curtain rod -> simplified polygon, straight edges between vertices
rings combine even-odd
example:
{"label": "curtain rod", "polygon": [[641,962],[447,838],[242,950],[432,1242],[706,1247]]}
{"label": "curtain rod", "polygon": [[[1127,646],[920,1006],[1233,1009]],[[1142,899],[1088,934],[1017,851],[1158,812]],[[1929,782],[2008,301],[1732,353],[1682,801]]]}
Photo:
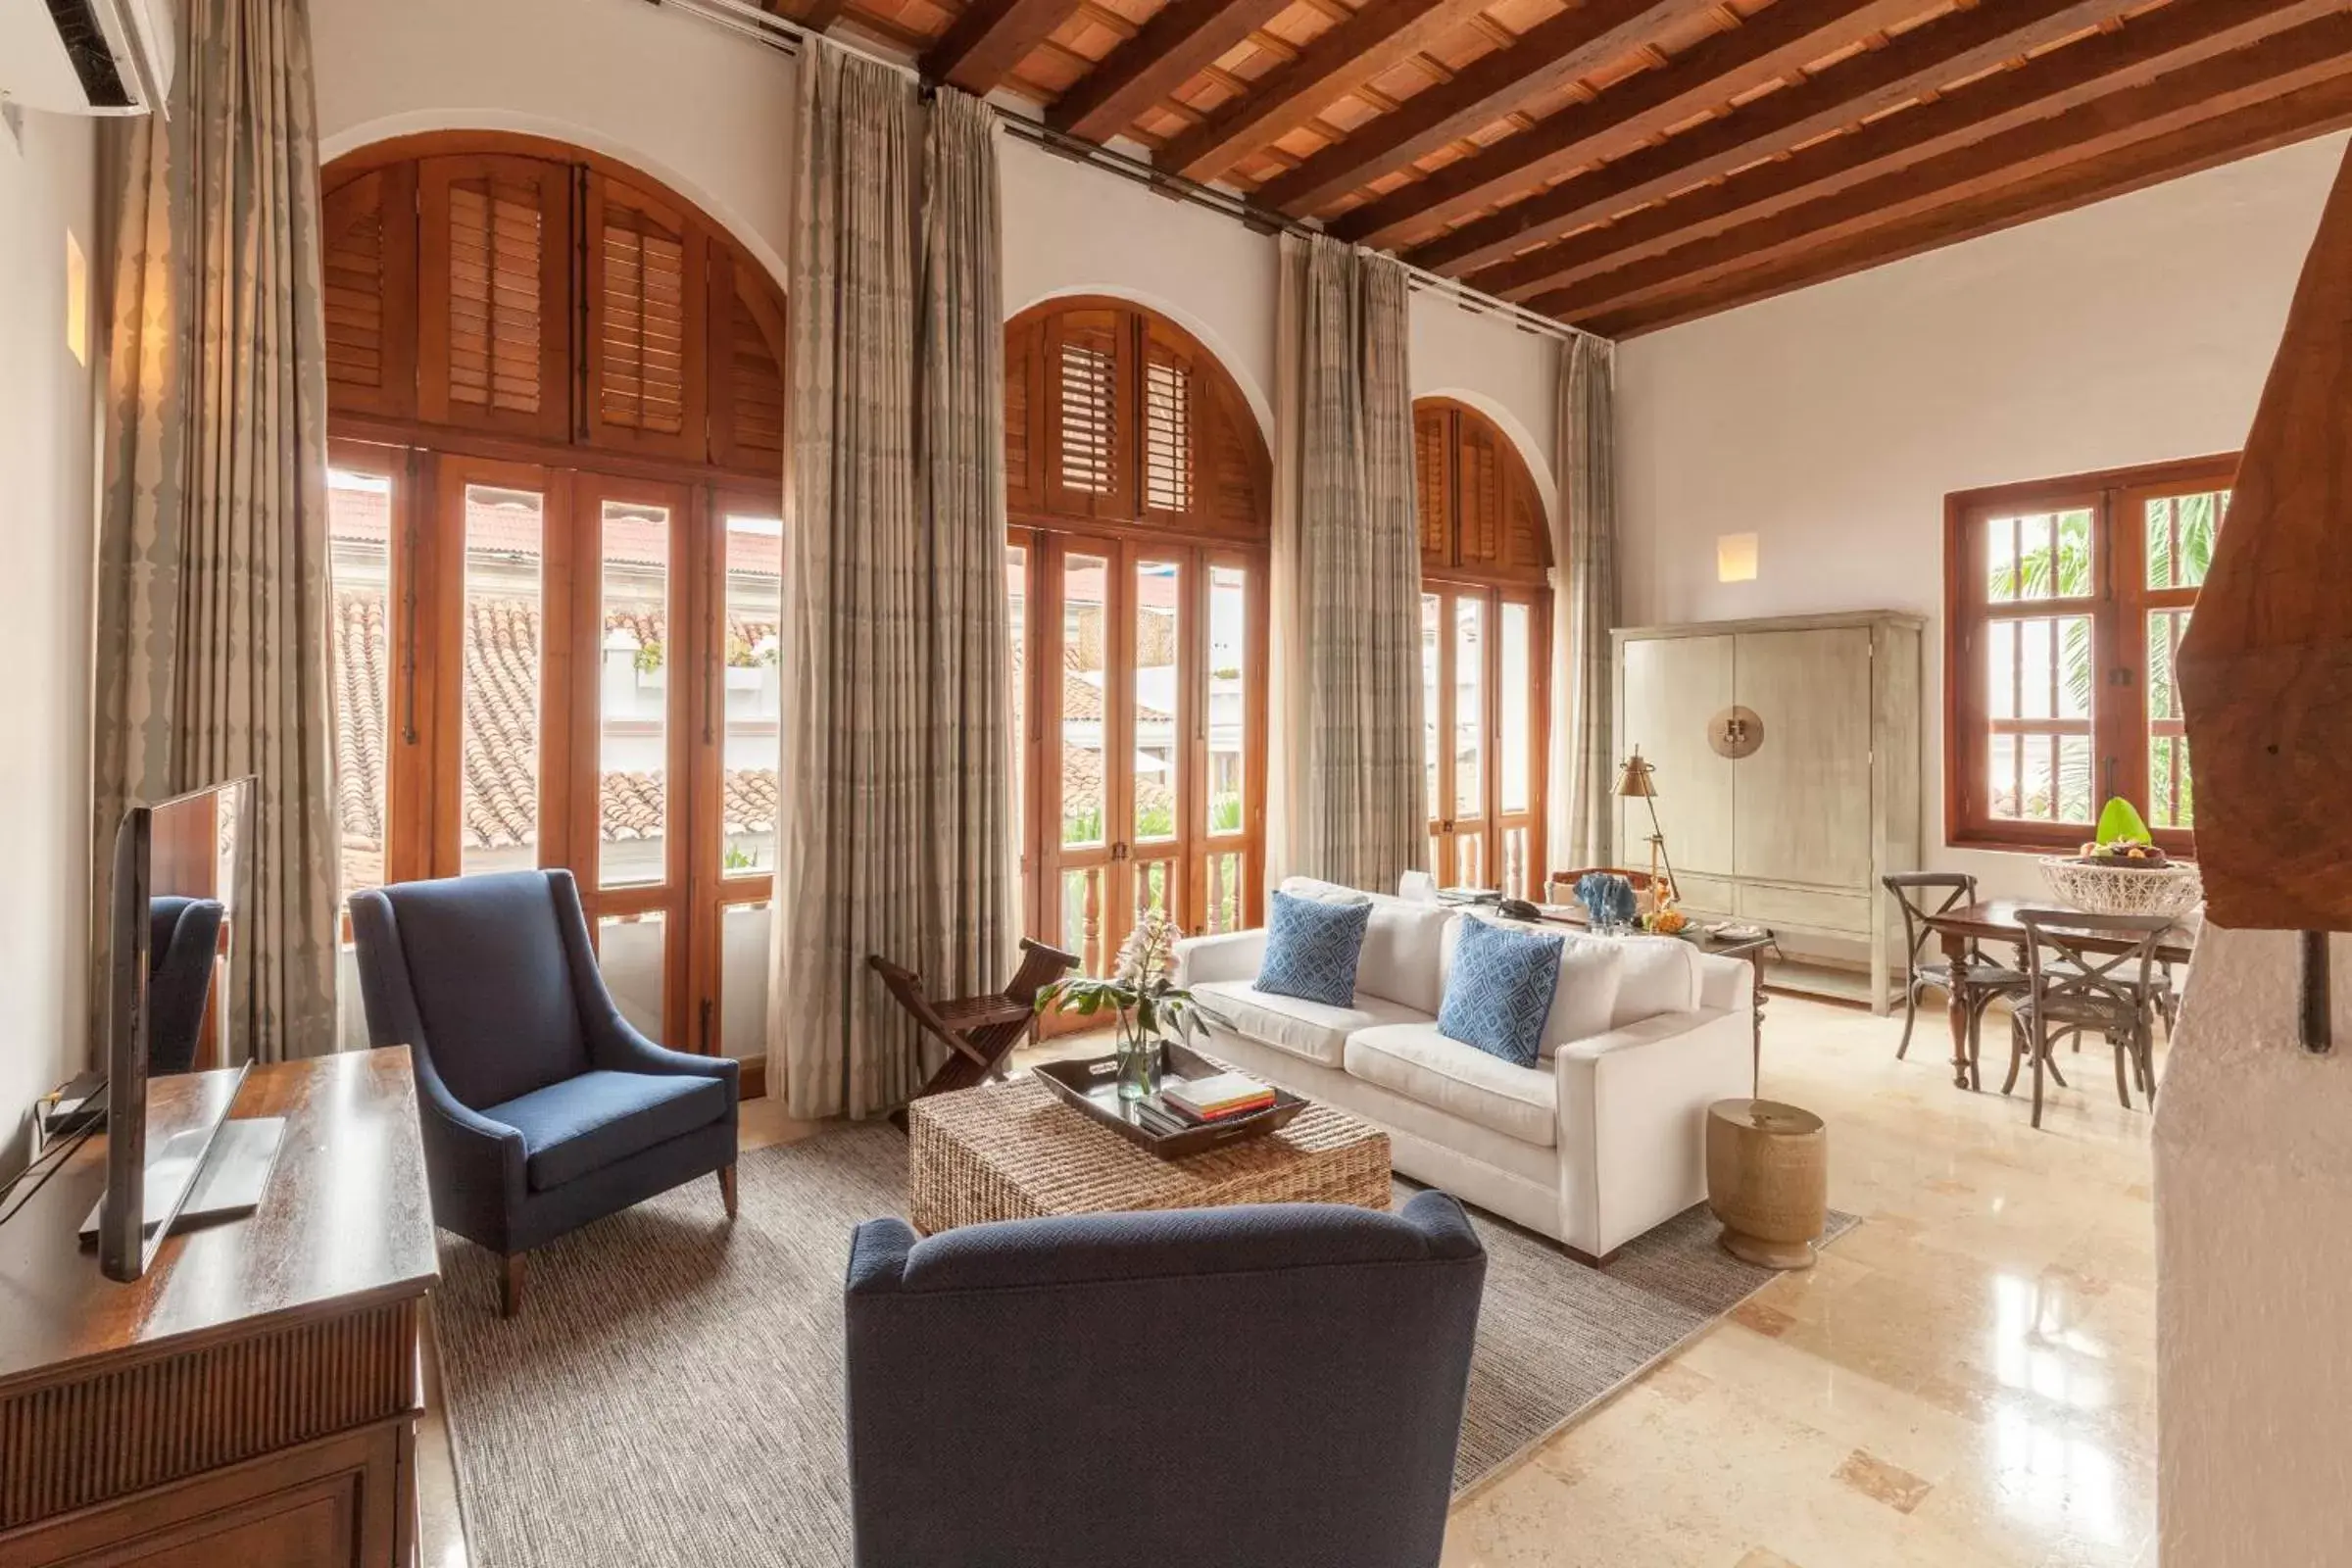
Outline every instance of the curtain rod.
{"label": "curtain rod", "polygon": [[[1063,158],[1095,167],[1177,199],[1220,214],[1259,232],[1310,236],[1324,232],[1317,225],[1251,203],[1247,198],[1156,168],[1147,161],[1069,134],[1024,115],[1000,110],[999,121],[1010,134]],[[1395,257],[1413,290],[1440,295],[1467,313],[1500,318],[1520,330],[1564,341],[1597,336]],[[682,12],[788,55],[797,55],[810,30],[746,0],[645,0],[656,8]],[[829,35],[825,41],[921,83],[927,92],[931,86],[912,64]]]}

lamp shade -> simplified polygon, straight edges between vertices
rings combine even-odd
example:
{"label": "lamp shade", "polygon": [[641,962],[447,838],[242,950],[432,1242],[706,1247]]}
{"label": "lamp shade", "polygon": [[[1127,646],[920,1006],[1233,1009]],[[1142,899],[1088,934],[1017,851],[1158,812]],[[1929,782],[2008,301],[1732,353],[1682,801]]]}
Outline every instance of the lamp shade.
{"label": "lamp shade", "polygon": [[1652,764],[1642,757],[1638,748],[1622,767],[1613,792],[1619,798],[1651,798],[1657,795]]}

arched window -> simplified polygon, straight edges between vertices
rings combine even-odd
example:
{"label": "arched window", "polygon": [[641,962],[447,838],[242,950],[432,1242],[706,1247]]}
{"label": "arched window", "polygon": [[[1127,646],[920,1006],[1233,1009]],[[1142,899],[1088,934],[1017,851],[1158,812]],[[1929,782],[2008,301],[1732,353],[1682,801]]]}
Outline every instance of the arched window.
{"label": "arched window", "polygon": [[1265,577],[1270,519],[1270,463],[1255,421],[1233,378],[1198,341],[1166,319],[1117,300],[1071,297],[1024,311],[1006,326],[1007,472],[1017,705],[1023,722],[1024,877],[1031,930],[1078,954],[1100,973],[1144,910],[1158,907],[1190,933],[1243,929],[1262,918],[1265,749]]}
{"label": "arched window", "polygon": [[1448,398],[1428,398],[1415,403],[1417,505],[1422,551],[1425,728],[1433,867],[1442,882],[1490,887],[1523,898],[1544,882],[1544,816],[1548,710],[1551,551],[1542,499],[1514,445],[1484,414]]}
{"label": "arched window", "polygon": [[696,206],[624,165],[559,143],[493,133],[439,133],[379,144],[336,161],[324,172],[337,768],[346,891],[382,881],[538,865],[575,872],[610,985],[631,1022],[668,1045],[757,1057],[763,1049],[765,916],[772,865],[785,384],[784,297],[761,267]]}

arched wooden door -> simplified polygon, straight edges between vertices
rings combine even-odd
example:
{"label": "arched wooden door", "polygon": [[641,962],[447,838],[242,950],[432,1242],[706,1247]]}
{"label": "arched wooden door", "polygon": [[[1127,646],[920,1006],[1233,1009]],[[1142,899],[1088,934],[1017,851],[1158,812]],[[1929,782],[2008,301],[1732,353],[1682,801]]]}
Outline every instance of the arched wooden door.
{"label": "arched wooden door", "polygon": [[1254,419],[1233,379],[1194,338],[1163,318],[1114,299],[1058,299],[1018,316],[1006,328],[1007,468],[1025,810],[1024,880],[1030,931],[1079,954],[1090,972],[1103,972],[1145,909],[1163,910],[1187,933],[1240,929],[1262,919],[1266,707],[1266,553],[1270,514],[1270,464]]}
{"label": "arched wooden door", "polygon": [[576,876],[609,985],[631,1022],[671,1047],[758,1058],[764,1053],[765,916],[773,860],[785,377],[784,299],[762,268],[696,207],[637,172],[579,149],[520,136],[450,132],[387,142],[339,159],[323,172],[329,368],[331,569],[344,887],[528,866],[568,867]]}
{"label": "arched wooden door", "polygon": [[1544,806],[1548,739],[1551,549],[1542,499],[1515,446],[1486,415],[1452,399],[1429,398],[1415,404],[1418,514],[1422,548],[1424,717],[1433,870],[1443,884],[1500,889],[1513,897],[1536,897],[1544,880]]}

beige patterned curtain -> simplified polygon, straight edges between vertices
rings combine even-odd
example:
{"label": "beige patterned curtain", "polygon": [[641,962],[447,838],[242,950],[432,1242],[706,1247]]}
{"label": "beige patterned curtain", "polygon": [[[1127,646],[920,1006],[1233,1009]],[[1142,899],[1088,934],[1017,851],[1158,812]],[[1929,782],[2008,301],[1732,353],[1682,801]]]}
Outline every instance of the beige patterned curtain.
{"label": "beige patterned curtain", "polygon": [[1012,846],[1003,455],[1001,278],[993,118],[982,105],[944,88],[930,116],[932,141],[918,150],[925,120],[912,80],[815,39],[802,53],[791,323],[793,476],[787,515],[781,789],[769,1027],[770,1080],[795,1117],[875,1114],[906,1101],[934,1062],[866,962],[876,953],[916,968],[946,995],[1003,984],[1012,936]]}
{"label": "beige patterned curtain", "polygon": [[1562,784],[1550,792],[1547,835],[1555,866],[1572,867],[1614,863],[1613,650],[1610,632],[1618,623],[1615,531],[1613,343],[1578,333],[1561,348],[1558,375],[1560,500],[1552,524],[1555,566],[1553,686],[1561,695],[1552,728],[1550,774]]}
{"label": "beige patterned curtain", "polygon": [[1402,871],[1424,866],[1428,832],[1423,757],[1418,538],[1415,516],[1407,275],[1396,262],[1318,236],[1285,239],[1278,318],[1278,472],[1272,569],[1274,719],[1270,874],[1308,874],[1358,888],[1393,892]]}
{"label": "beige patterned curtain", "polygon": [[112,841],[123,808],[251,772],[258,776],[246,886],[238,891],[229,1053],[267,1061],[333,1049],[337,825],[331,807],[325,518],[326,400],[316,115],[307,9],[302,0],[192,0],[180,9],[181,52],[168,117],[144,117],[113,125],[109,167],[121,179],[115,233],[105,487],[97,577],[94,774],[97,889],[94,959],[102,964]]}

